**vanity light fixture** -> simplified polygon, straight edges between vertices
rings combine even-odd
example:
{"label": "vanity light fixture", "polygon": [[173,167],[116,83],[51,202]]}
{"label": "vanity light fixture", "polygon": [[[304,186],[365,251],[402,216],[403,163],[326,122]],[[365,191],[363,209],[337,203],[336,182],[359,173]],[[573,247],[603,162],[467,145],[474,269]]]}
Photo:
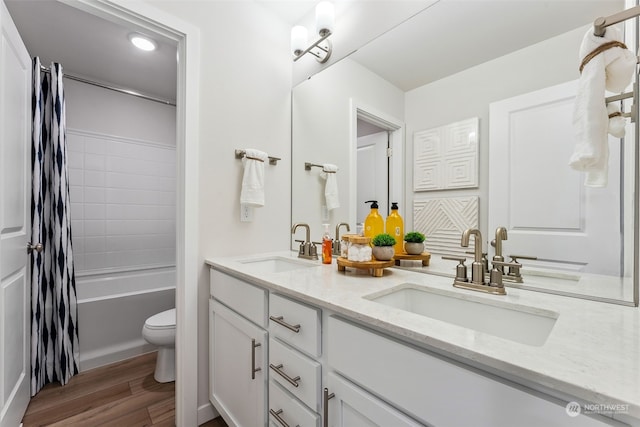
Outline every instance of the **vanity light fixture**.
{"label": "vanity light fixture", "polygon": [[156,50],[157,46],[156,42],[142,35],[135,33],[129,34],[129,39],[133,45],[140,49],[144,51],[152,51]]}
{"label": "vanity light fixture", "polygon": [[292,28],[291,35],[291,46],[294,57],[294,62],[306,54],[309,53],[316,57],[317,61],[324,64],[330,57],[332,50],[331,42],[327,39],[332,34],[334,27],[335,13],[333,4],[327,1],[322,1],[317,5],[315,10],[316,16],[316,30],[320,38],[309,46],[307,47],[308,30],[303,26],[296,26]]}

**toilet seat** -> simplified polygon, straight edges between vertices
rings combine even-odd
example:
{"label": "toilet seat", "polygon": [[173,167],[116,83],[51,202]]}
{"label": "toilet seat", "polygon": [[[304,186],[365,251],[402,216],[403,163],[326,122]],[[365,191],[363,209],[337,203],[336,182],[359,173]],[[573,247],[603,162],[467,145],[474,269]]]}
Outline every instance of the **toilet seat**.
{"label": "toilet seat", "polygon": [[158,330],[167,329],[175,329],[176,325],[176,308],[168,310],[156,314],[148,318],[145,323],[145,327],[148,329]]}

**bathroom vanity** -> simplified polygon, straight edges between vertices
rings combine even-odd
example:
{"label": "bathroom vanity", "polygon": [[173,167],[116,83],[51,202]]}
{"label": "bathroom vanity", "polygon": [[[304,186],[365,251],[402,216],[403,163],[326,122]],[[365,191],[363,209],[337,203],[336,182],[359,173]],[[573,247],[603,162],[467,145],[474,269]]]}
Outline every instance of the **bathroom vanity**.
{"label": "bathroom vanity", "polygon": [[210,400],[229,425],[246,426],[442,426],[575,426],[640,425],[640,311],[635,308],[508,288],[506,296],[487,295],[451,287],[451,279],[393,268],[376,278],[359,271],[338,272],[336,265],[298,259],[291,251],[210,260],[211,293],[210,304]]}

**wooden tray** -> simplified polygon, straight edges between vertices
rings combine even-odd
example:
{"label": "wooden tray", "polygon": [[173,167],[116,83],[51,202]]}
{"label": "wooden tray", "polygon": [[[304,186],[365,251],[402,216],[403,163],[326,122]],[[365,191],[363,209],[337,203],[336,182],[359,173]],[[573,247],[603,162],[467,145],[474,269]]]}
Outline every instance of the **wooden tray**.
{"label": "wooden tray", "polygon": [[382,277],[383,275],[384,268],[390,267],[394,265],[394,259],[387,261],[382,261],[374,260],[366,262],[361,262],[351,261],[346,258],[342,257],[338,257],[337,260],[338,267],[338,271],[345,271],[346,267],[356,268],[361,269],[367,269],[371,270],[372,276],[377,277]]}
{"label": "wooden tray", "polygon": [[400,260],[421,260],[423,266],[429,266],[431,255],[429,252],[423,252],[422,254],[416,255],[411,255],[406,253],[398,254],[394,254],[395,265],[400,265]]}

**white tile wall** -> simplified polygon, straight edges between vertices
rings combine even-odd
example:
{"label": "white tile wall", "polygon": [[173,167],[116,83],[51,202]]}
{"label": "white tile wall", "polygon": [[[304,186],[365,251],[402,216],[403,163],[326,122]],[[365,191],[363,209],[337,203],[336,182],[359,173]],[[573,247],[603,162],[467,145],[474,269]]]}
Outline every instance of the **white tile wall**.
{"label": "white tile wall", "polygon": [[67,129],[69,165],[72,231],[76,272],[85,273],[105,271],[115,271],[140,267],[175,265],[175,185],[175,147]]}

